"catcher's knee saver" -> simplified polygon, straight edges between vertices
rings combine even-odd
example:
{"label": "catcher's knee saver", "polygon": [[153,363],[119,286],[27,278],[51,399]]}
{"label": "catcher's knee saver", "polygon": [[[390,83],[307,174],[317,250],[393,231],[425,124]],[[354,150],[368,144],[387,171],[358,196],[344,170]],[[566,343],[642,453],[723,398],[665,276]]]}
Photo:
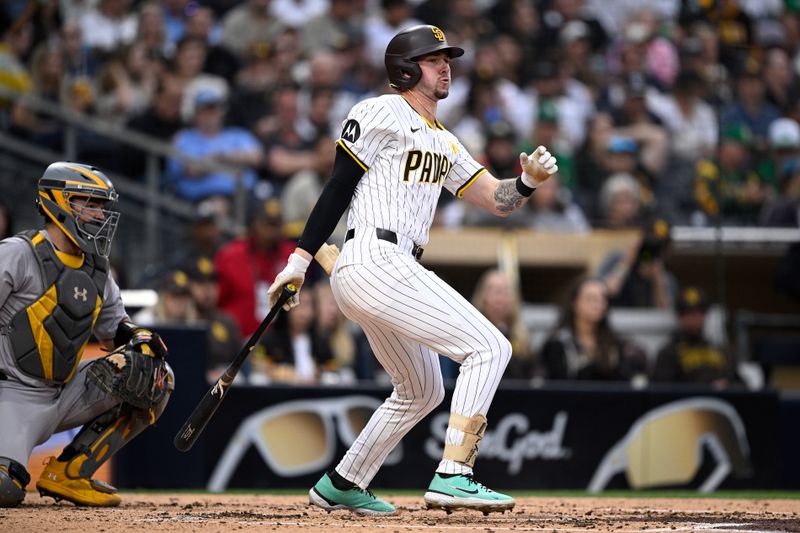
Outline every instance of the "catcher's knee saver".
{"label": "catcher's knee saver", "polygon": [[0,457],[0,507],[14,507],[19,505],[23,500],[25,496],[25,488],[30,480],[30,476],[25,467],[21,464],[9,458]]}
{"label": "catcher's knee saver", "polygon": [[448,426],[463,432],[465,437],[460,445],[445,444],[443,458],[473,467],[477,456],[479,444],[485,432],[487,425],[487,420],[485,416],[478,414],[471,417],[467,417],[456,413],[451,413]]}

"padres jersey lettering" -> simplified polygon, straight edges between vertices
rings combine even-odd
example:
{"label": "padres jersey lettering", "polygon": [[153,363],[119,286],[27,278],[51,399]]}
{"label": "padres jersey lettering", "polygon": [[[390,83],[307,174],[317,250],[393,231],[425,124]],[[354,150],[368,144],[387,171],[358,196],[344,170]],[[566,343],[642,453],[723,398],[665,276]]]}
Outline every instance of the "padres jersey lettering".
{"label": "padres jersey lettering", "polygon": [[348,228],[369,226],[382,228],[396,232],[423,246],[428,242],[428,232],[433,220],[442,185],[458,197],[484,169],[465,150],[455,136],[443,128],[440,123],[431,124],[414,110],[401,95],[385,95],[364,101],[354,106],[344,123],[341,135],[337,142],[365,171],[354,194],[348,221]]}

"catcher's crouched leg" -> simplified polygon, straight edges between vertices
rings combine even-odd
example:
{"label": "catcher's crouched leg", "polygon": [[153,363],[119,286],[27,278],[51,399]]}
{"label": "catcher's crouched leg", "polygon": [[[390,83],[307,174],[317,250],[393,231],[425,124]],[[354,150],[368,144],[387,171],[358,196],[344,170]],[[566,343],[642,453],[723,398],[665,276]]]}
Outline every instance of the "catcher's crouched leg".
{"label": "catcher's crouched leg", "polygon": [[0,457],[0,508],[7,507],[16,507],[22,502],[25,496],[25,488],[30,480],[30,476],[25,467],[21,464],[9,458],[4,457]]}
{"label": "catcher's crouched leg", "polygon": [[[36,486],[41,494],[51,496],[58,500],[63,499],[79,505],[106,507],[119,505],[121,499],[116,493],[116,488],[106,483],[91,478],[101,465],[126,444],[154,422],[163,412],[174,388],[174,374],[166,362],[160,361],[163,365],[163,394],[153,395],[149,393],[156,382],[162,379],[157,376],[151,386],[145,387],[147,397],[157,403],[144,399],[125,397],[122,403],[86,424],[58,458],[50,458]],[[105,389],[98,380],[112,375],[100,368],[101,372],[89,373],[89,378]],[[95,365],[106,364],[104,360],[99,360]],[[116,385],[107,383],[108,388],[113,389]],[[137,401],[138,405],[132,405],[129,400]]]}

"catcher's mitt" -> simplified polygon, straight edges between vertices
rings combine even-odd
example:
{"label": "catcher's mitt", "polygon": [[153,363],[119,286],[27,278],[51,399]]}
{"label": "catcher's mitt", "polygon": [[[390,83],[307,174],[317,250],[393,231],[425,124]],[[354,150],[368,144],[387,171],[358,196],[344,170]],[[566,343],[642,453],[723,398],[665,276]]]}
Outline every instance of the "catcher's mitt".
{"label": "catcher's mitt", "polygon": [[152,351],[148,349],[147,344],[131,342],[92,364],[88,370],[88,378],[95,382],[100,388],[117,397],[126,403],[138,408],[147,410],[155,408],[163,399],[167,392],[167,378],[168,372],[166,364],[163,358],[152,355]]}

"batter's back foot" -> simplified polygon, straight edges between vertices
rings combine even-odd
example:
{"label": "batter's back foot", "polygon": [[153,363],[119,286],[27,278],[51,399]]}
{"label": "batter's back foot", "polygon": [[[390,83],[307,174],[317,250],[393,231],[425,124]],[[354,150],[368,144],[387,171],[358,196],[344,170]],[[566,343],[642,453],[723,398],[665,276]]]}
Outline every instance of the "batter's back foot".
{"label": "batter's back foot", "polygon": [[502,512],[512,509],[515,505],[515,500],[510,496],[491,490],[467,475],[453,475],[441,474],[437,472],[424,496],[424,500],[428,509],[442,509],[449,513],[457,509],[471,509],[483,512],[485,515],[492,512]]}
{"label": "batter's back foot", "polygon": [[327,472],[309,492],[309,503],[330,512],[336,510],[347,510],[362,515],[390,515],[396,512],[395,506],[377,497],[370,491],[356,486],[348,490],[336,489]]}

